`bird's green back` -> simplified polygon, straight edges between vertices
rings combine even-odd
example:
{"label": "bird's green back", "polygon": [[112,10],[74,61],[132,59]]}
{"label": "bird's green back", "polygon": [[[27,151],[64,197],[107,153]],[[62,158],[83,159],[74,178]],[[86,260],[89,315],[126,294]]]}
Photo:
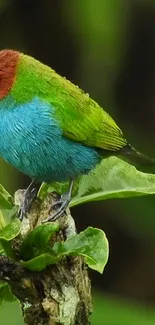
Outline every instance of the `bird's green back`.
{"label": "bird's green back", "polygon": [[11,92],[15,100],[19,103],[28,102],[37,96],[41,99],[51,104],[54,109],[55,118],[59,121],[59,124],[63,131],[64,136],[75,141],[81,142],[88,146],[100,148],[102,149],[116,151],[127,145],[127,143],[121,131],[112,118],[93,100],[79,88],[67,80],[56,73],[55,71],[31,57],[21,54],[16,73],[16,77]]}

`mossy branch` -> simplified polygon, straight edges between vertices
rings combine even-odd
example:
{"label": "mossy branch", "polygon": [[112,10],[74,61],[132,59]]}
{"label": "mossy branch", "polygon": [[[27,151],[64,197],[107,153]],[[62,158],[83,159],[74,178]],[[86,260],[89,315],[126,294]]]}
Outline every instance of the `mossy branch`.
{"label": "mossy branch", "polygon": [[[0,279],[6,281],[10,286],[12,292],[18,299],[20,303],[25,323],[29,325],[85,325],[89,324],[89,316],[92,310],[91,295],[91,287],[86,266],[84,262],[83,257],[79,256],[73,257],[71,256],[65,257],[57,264],[47,266],[43,271],[38,272],[26,270],[20,263],[15,262],[7,257],[1,256],[0,259]],[[26,235],[37,226],[41,224],[44,219],[48,216],[52,203],[56,201],[56,196],[49,194],[43,201],[37,200],[34,202],[28,215],[22,222],[21,232],[11,243],[14,255],[18,259],[21,246]],[[60,231],[56,233],[52,239],[52,243],[65,240],[76,233],[74,221],[68,210],[66,215],[59,219],[59,225]],[[25,191],[20,190],[16,192],[15,197],[16,204],[21,205]]]}

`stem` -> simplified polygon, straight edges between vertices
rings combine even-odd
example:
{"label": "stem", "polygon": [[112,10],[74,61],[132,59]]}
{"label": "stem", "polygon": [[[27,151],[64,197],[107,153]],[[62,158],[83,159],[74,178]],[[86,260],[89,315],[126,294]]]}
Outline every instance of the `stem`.
{"label": "stem", "polygon": [[[89,325],[89,320],[88,319],[92,309],[91,298],[91,287],[87,269],[81,257],[71,257],[65,258],[60,262],[58,264],[49,266],[41,272],[31,272],[25,269],[19,264],[3,257],[0,261],[0,278],[8,282],[14,295],[18,298],[22,309],[24,320],[27,325]],[[33,204],[27,218],[22,221],[21,235],[17,238],[13,240],[12,245],[15,256],[18,256],[20,246],[24,237],[47,217],[52,205],[56,199],[56,197],[50,194],[41,202],[37,200]],[[55,237],[54,241],[63,241],[70,236],[76,233],[74,221],[68,209],[67,214],[59,219],[59,222],[61,231]],[[15,197],[16,204],[21,204],[24,195],[23,191],[20,190],[16,192]]]}

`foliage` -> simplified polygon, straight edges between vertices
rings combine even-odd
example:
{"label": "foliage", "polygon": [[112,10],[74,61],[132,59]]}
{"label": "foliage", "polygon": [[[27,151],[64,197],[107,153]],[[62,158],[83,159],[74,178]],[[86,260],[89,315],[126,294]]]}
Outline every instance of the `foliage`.
{"label": "foliage", "polygon": [[[102,160],[101,164],[100,164],[93,170],[87,175],[82,176],[74,185],[73,197],[69,207],[72,207],[84,203],[94,201],[117,198],[122,198],[135,197],[144,195],[155,194],[155,175],[146,173],[140,172],[133,166],[115,157],[110,157],[110,158]],[[67,188],[68,184],[54,183],[56,184],[49,185],[43,184],[40,190],[39,196],[42,198],[52,191],[55,190],[61,193]]]}
{"label": "foliage", "polygon": [[[32,271],[41,271],[48,265],[57,263],[67,256],[83,256],[85,263],[91,268],[102,273],[107,262],[108,256],[108,243],[105,235],[103,231],[99,229],[90,227],[78,234],[72,236],[64,242],[58,242],[52,243],[52,239],[59,230],[59,226],[57,222],[52,223],[47,223],[39,226],[29,233],[23,241],[20,253],[20,263]],[[81,177],[74,185],[73,195],[70,207],[83,203],[96,200],[101,200],[113,198],[119,198],[144,195],[155,194],[155,175],[147,174],[138,171],[132,166],[114,157],[112,157],[105,160],[93,171],[86,176]],[[0,185],[0,207],[1,211],[0,218],[0,232],[1,254],[5,254],[10,257],[14,258],[11,246],[11,241],[20,234],[20,222],[16,217],[16,208],[11,197],[4,188]],[[41,200],[50,192],[55,190],[60,193],[64,191],[68,184],[62,184],[57,183],[50,185],[43,184],[39,192]],[[5,298],[5,294],[7,301],[9,296],[8,287],[4,285],[1,288],[1,303]],[[7,210],[11,211],[10,221],[7,223],[5,216]]]}
{"label": "foliage", "polygon": [[[101,273],[103,272],[104,267],[107,262],[108,256],[108,244],[107,240],[103,231],[95,228],[89,227],[84,231],[79,234],[74,235],[69,238],[64,242],[56,242],[52,248],[50,247],[49,242],[52,233],[54,233],[54,229],[51,228],[56,226],[52,223],[37,227],[37,228],[29,234],[23,243],[22,252],[21,251],[24,261],[26,258],[31,259],[23,263],[24,266],[33,271],[40,271],[48,265],[58,263],[63,257],[71,255],[72,256],[83,256],[86,264],[91,268]],[[48,233],[49,228],[49,237],[46,237],[46,233]],[[30,248],[30,242],[32,246]],[[33,247],[35,247],[35,252],[33,248]],[[36,231],[37,233],[38,236],[36,236]]]}
{"label": "foliage", "polygon": [[7,302],[14,302],[16,299],[11,292],[8,285],[4,282],[5,283],[1,282],[0,283],[0,306],[4,301]]}

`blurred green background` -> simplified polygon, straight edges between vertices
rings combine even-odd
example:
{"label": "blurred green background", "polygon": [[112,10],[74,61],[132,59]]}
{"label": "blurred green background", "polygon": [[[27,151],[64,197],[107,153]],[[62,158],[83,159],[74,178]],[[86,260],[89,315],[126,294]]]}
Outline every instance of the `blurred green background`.
{"label": "blurred green background", "polygon": [[[129,140],[136,148],[149,155],[155,157],[154,143],[155,133],[155,0],[149,0],[11,0],[0,0],[0,48],[11,48],[19,50],[31,55],[54,68],[57,72],[66,77],[82,88],[115,118]],[[90,225],[101,228],[105,231],[110,243],[110,258],[103,275],[91,272],[92,285],[94,294],[94,312],[92,318],[92,325],[155,325],[155,197],[151,196],[131,199],[105,201],[101,203],[93,203],[77,207],[72,210],[79,231]],[[29,179],[0,160],[0,181],[12,194],[16,189],[28,186]],[[4,304],[0,312],[0,325],[23,325],[18,305],[14,303]]]}

